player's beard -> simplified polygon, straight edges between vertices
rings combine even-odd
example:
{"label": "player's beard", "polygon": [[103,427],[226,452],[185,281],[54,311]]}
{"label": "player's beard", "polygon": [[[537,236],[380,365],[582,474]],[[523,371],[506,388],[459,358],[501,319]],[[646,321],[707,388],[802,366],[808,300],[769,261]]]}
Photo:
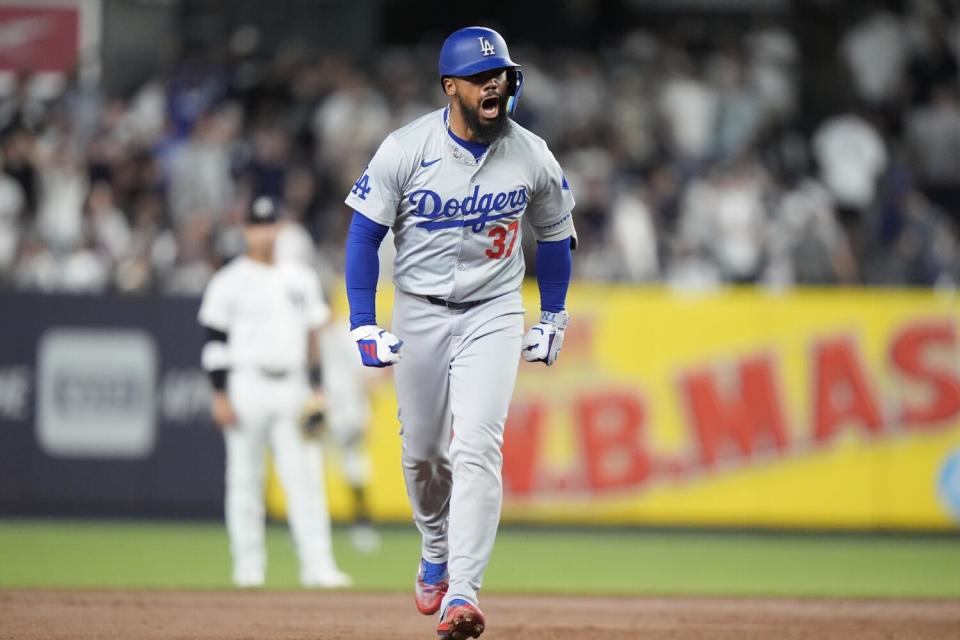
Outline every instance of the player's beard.
{"label": "player's beard", "polygon": [[469,107],[458,94],[456,97],[459,105],[460,111],[469,130],[473,132],[478,142],[486,144],[490,144],[500,137],[507,125],[506,102],[504,96],[499,97],[500,103],[497,115],[494,119],[481,119],[479,106]]}

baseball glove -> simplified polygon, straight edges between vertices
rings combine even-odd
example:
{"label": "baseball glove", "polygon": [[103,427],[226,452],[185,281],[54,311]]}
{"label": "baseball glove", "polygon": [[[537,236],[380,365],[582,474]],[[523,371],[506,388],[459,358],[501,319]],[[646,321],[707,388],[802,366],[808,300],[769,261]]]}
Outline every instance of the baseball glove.
{"label": "baseball glove", "polygon": [[299,424],[301,432],[306,439],[319,439],[325,430],[326,424],[325,420],[326,410],[326,402],[323,396],[315,394],[307,401],[301,411],[299,419]]}

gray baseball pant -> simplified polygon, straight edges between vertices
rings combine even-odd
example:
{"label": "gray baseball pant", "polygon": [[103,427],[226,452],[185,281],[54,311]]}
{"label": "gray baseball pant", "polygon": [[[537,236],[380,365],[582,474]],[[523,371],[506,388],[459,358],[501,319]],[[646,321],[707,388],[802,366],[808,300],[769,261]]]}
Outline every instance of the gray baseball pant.
{"label": "gray baseball pant", "polygon": [[523,329],[523,309],[519,290],[466,310],[453,310],[427,302],[424,298],[397,290],[391,331],[404,341],[402,360],[395,366],[395,382],[401,426],[403,471],[416,525],[422,535],[422,557],[431,562],[448,561],[450,584],[441,612],[452,599],[460,598],[476,604],[484,572],[490,558],[500,518],[502,498],[501,468],[504,427],[517,373]]}

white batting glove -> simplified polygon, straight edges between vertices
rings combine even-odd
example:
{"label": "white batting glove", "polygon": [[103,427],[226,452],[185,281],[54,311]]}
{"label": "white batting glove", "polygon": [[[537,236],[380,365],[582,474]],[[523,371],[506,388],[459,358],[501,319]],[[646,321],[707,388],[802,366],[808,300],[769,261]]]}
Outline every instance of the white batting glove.
{"label": "white batting glove", "polygon": [[351,331],[351,337],[356,341],[364,366],[381,368],[391,366],[401,359],[400,350],[404,342],[391,333],[373,325],[365,325]]}
{"label": "white batting glove", "polygon": [[523,339],[521,354],[524,360],[531,362],[543,362],[550,367],[557,359],[564,340],[564,334],[569,318],[566,310],[556,313],[543,311],[539,323],[530,328]]}

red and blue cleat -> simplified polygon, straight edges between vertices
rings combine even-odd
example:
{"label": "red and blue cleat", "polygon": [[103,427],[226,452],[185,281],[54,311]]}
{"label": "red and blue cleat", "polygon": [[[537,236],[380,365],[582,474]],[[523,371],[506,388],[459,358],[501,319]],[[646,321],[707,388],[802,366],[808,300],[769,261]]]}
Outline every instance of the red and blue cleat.
{"label": "red and blue cleat", "polygon": [[462,599],[454,599],[448,605],[437,630],[438,640],[467,640],[471,638],[479,638],[485,629],[485,617],[478,607]]}
{"label": "red and blue cleat", "polygon": [[431,615],[439,611],[443,599],[447,592],[449,584],[447,569],[447,563],[432,563],[422,559],[419,567],[415,585],[415,600],[418,611],[425,615]]}

